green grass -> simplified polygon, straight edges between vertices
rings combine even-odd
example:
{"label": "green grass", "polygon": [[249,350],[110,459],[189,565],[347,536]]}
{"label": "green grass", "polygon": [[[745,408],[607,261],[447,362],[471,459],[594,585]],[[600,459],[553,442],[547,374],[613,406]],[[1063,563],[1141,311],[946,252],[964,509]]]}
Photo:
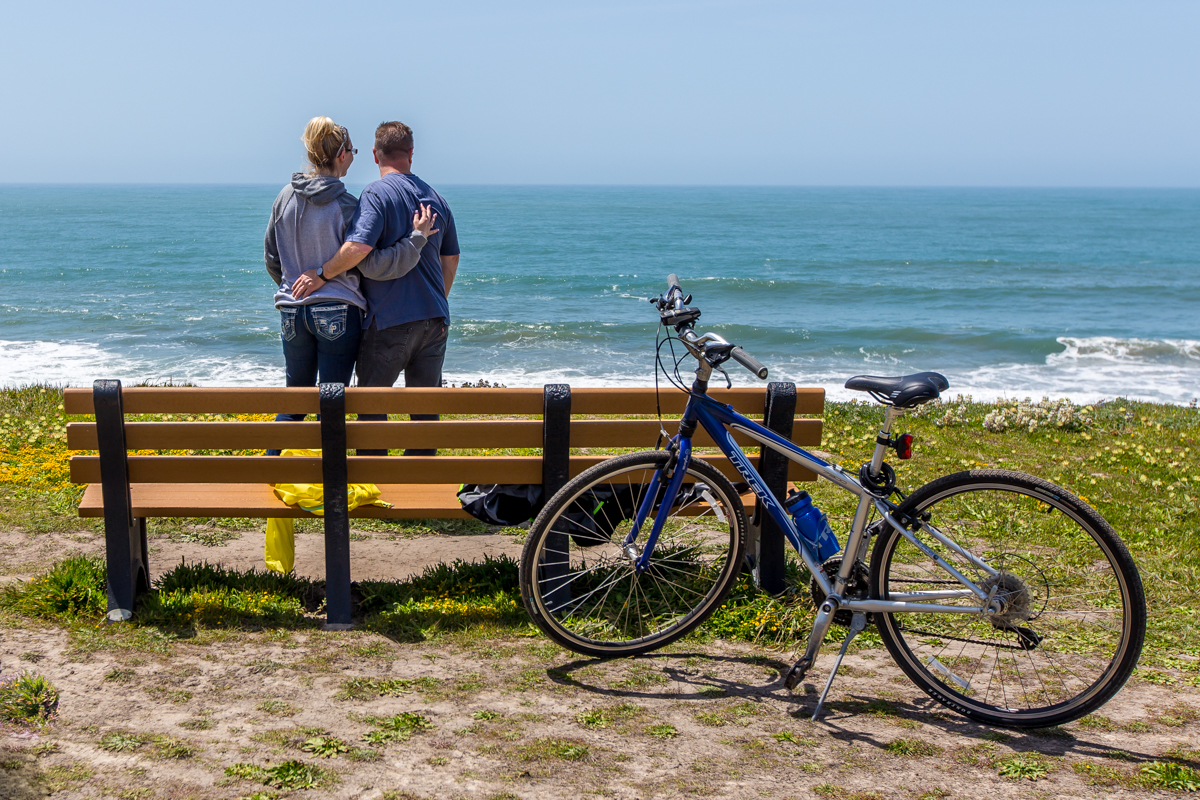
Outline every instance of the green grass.
{"label": "green grass", "polygon": [[43,676],[37,673],[25,672],[18,676],[0,682],[0,718],[13,723],[40,725],[52,720],[57,711],[59,703],[59,691]]}
{"label": "green grass", "polygon": [[228,776],[258,783],[275,789],[290,790],[317,788],[328,785],[336,780],[336,772],[296,760],[290,760],[269,768],[246,763],[238,763],[226,768],[224,773]]}
{"label": "green grass", "polygon": [[1162,762],[1156,761],[1142,766],[1140,772],[1143,783],[1152,788],[1161,788],[1178,791],[1193,792],[1200,791],[1200,774],[1193,768],[1171,762]]}
{"label": "green grass", "polygon": [[518,758],[523,761],[561,760],[568,761],[581,761],[587,759],[590,751],[587,745],[574,740],[551,738],[540,738],[528,745],[518,748]]}
{"label": "green grass", "polygon": [[997,772],[1000,776],[1014,780],[1022,780],[1037,781],[1047,776],[1050,768],[1046,761],[1035,754],[1014,754],[1003,758],[997,761]]}
{"label": "green grass", "polygon": [[380,746],[396,742],[405,742],[414,734],[431,729],[435,726],[430,719],[418,713],[412,712],[404,712],[387,718],[368,717],[366,721],[376,726],[376,730],[370,731],[362,735],[361,740],[371,745]]}
{"label": "green grass", "polygon": [[0,595],[0,605],[20,614],[33,617],[71,621],[80,618],[98,618],[104,615],[106,604],[105,565],[98,559],[76,556],[56,563],[45,573],[24,584],[8,584]]}
{"label": "green grass", "polygon": [[888,743],[885,748],[887,752],[893,755],[909,758],[922,758],[935,756],[941,753],[941,748],[933,744],[919,739],[905,738],[899,738]]}
{"label": "green grass", "polygon": [[99,744],[100,748],[109,752],[119,753],[135,751],[144,744],[144,738],[139,735],[119,731],[109,733],[101,737]]}
{"label": "green grass", "polygon": [[661,739],[670,739],[676,737],[678,734],[676,727],[669,724],[663,723],[650,726],[646,728],[646,733],[650,736]]}
{"label": "green grass", "polygon": [[306,740],[301,747],[303,751],[318,756],[328,758],[336,757],[340,754],[349,752],[351,748],[347,743],[335,737],[329,736],[318,736]]}

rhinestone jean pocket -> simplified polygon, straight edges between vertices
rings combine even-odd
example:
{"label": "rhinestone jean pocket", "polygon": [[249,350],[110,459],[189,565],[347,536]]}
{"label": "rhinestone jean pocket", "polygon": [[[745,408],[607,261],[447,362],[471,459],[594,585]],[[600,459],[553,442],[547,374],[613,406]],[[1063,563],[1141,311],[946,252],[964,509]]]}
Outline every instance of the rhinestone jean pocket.
{"label": "rhinestone jean pocket", "polygon": [[330,304],[312,307],[310,311],[316,334],[324,339],[332,341],[338,339],[346,332],[348,307],[344,304]]}
{"label": "rhinestone jean pocket", "polygon": [[292,341],[296,335],[296,322],[298,309],[293,307],[284,307],[280,309],[281,317],[281,336],[284,341]]}

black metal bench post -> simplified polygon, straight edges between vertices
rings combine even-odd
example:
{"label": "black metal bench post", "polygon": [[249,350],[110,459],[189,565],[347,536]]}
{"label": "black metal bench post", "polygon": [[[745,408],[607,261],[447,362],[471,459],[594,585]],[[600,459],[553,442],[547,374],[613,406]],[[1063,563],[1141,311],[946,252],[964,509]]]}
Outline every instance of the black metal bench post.
{"label": "black metal bench post", "polygon": [[[569,481],[569,463],[571,404],[571,392],[569,384],[548,384],[544,386],[543,411],[543,493],[545,504]],[[567,534],[551,532],[548,537],[545,551],[547,555],[540,568],[539,580],[564,579],[569,570],[569,540]],[[569,586],[563,585],[544,594],[552,610],[570,602],[571,594]]]}
{"label": "black metal bench post", "polygon": [[93,400],[96,423],[104,512],[107,588],[107,618],[111,623],[131,619],[138,593],[149,588],[145,518],[133,518],[128,470],[121,383],[116,380],[96,380],[93,389]]}
{"label": "black metal bench post", "polygon": [[339,383],[321,383],[319,389],[325,533],[327,630],[346,630],[352,627],[351,581],[349,535],[347,441],[344,385]]}
{"label": "black metal bench post", "polygon": [[[776,595],[785,590],[785,551],[786,539],[783,532],[762,506],[761,501],[756,501],[754,522],[759,528],[755,558],[755,578],[757,586],[767,594]],[[764,414],[764,426],[790,441],[792,437],[797,398],[795,384],[788,382],[773,382],[768,385]],[[758,468],[768,489],[782,502],[787,494],[787,483],[790,461],[784,456],[764,446],[761,451]]]}

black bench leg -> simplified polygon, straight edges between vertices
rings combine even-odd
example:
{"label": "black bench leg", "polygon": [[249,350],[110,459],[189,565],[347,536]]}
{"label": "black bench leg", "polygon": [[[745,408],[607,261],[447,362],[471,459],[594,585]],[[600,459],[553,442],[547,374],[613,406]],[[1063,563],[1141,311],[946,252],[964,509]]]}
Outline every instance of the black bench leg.
{"label": "black bench leg", "polygon": [[[543,494],[545,504],[569,481],[569,464],[571,401],[570,385],[565,384],[549,384],[544,386],[543,431]],[[540,578],[547,581],[565,580],[569,570],[569,537],[565,534],[551,532],[548,537],[545,549],[546,554],[540,566]],[[571,602],[571,587],[565,583],[559,587],[547,593],[545,600],[551,609],[560,608]]]}
{"label": "black bench leg", "polygon": [[326,630],[346,630],[352,627],[351,581],[348,508],[347,447],[344,384],[321,384],[319,388],[321,423],[326,564],[326,594],[327,616]]}
{"label": "black bench leg", "polygon": [[[785,590],[785,536],[773,519],[762,506],[761,502],[756,502],[755,521],[760,530],[755,555],[755,582],[761,590],[773,596]],[[764,426],[790,441],[792,437],[796,403],[796,388],[793,383],[773,382],[769,384],[764,414]],[[782,502],[787,495],[787,480],[790,462],[786,457],[768,448],[762,447],[758,468],[768,489]]]}
{"label": "black bench leg", "polygon": [[133,519],[129,482],[121,389],[120,381],[99,380],[94,383],[93,395],[97,429],[105,529],[107,593],[107,617],[110,622],[126,621],[132,617],[138,592],[149,589],[148,551],[144,518]]}

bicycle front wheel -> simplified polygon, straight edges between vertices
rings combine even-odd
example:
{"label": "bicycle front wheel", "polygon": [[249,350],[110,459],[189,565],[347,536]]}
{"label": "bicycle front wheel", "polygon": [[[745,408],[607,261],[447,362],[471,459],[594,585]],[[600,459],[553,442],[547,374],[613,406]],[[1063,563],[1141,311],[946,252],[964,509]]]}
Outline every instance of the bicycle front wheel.
{"label": "bicycle front wheel", "polygon": [[[663,488],[660,484],[651,516],[644,523],[635,542],[625,544],[638,508],[652,485],[654,474],[665,466],[669,457],[664,450],[627,454],[596,465],[572,480],[551,499],[530,528],[519,568],[522,597],[533,622],[554,641],[578,653],[604,657],[642,654],[682,637],[702,623],[723,601],[740,574],[746,525],[742,502],[728,479],[707,463],[692,459],[673,507],[661,508]],[[647,566],[640,574],[636,567],[656,516],[666,514],[666,519]]]}
{"label": "bicycle front wheel", "polygon": [[[1002,610],[990,617],[977,613],[905,613],[876,615],[881,638],[903,671],[930,696],[961,714],[989,724],[1026,728],[1056,726],[1086,715],[1110,699],[1128,679],[1140,654],[1146,626],[1145,600],[1141,580],[1126,547],[1098,513],[1067,491],[1035,476],[1001,470],[977,470],[942,477],[920,488],[901,505],[900,513],[921,520],[964,550],[957,553],[920,527],[913,536],[999,602]],[[982,603],[973,595],[964,597],[961,584],[897,530],[889,528],[877,537],[870,564],[872,597],[978,608]],[[965,555],[975,555],[986,567]]]}

